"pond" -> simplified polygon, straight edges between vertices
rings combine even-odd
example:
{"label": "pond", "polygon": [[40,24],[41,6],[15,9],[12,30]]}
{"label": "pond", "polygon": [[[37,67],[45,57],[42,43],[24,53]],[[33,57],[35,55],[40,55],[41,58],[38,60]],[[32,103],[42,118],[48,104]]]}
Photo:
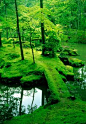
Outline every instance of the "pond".
{"label": "pond", "polygon": [[67,45],[78,50],[78,54],[80,55],[76,56],[75,57],[84,61],[85,62],[85,66],[78,68],[74,68],[74,72],[75,76],[74,77],[74,81],[68,81],[66,82],[69,90],[72,95],[83,100],[84,101],[86,101],[86,44],[80,44],[72,43],[68,44],[64,44]]}
{"label": "pond", "polygon": [[48,88],[47,86],[35,87],[30,89],[19,87],[11,87],[3,85],[0,84],[0,88],[1,86],[0,91],[0,122],[1,124],[4,120],[9,119],[10,119],[14,116],[16,116],[24,114],[29,114],[31,113],[41,106],[47,104],[48,100]]}

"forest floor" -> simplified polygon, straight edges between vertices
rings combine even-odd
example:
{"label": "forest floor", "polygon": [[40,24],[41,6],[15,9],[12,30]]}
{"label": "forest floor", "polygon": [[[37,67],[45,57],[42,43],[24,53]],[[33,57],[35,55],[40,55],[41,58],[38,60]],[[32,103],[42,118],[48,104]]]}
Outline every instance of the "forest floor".
{"label": "forest floor", "polygon": [[[31,49],[27,48],[24,49],[24,54],[25,60],[21,61],[21,57],[19,56],[20,52],[19,46],[16,46],[14,49],[11,44],[9,45],[4,45],[0,52],[1,52],[0,60],[1,58],[1,61],[3,57],[3,60],[1,64],[2,67],[4,68],[0,69],[1,76],[4,78],[9,78],[9,79],[13,77],[21,77],[22,75],[23,82],[26,78],[27,80],[27,74],[32,72],[33,71],[44,71],[46,77],[48,82],[49,89],[52,91],[53,91],[54,96],[53,97],[61,100],[57,103],[56,104],[43,106],[41,107],[31,114],[19,116],[12,119],[8,121],[5,121],[4,124],[60,124],[58,123],[65,124],[63,123],[70,124],[85,124],[86,122],[85,113],[86,115],[86,107],[85,102],[82,101],[77,99],[73,101],[70,99],[67,98],[70,96],[70,93],[69,93],[65,83],[63,82],[62,77],[73,74],[72,68],[68,67],[70,66],[67,67],[62,63],[58,57],[52,58],[47,57],[43,57],[41,54],[41,51],[35,51],[34,49],[35,61],[36,64],[32,64],[33,62],[31,51]],[[59,73],[60,72],[64,75],[60,75]],[[34,79],[32,78],[31,78],[30,81]],[[58,82],[58,85],[55,84]],[[49,73],[52,72],[54,73]],[[59,76],[54,76],[57,75]],[[35,76],[34,74],[33,76]],[[53,86],[52,84],[53,82]],[[70,69],[67,69],[68,68]],[[56,90],[57,89],[59,90]]]}
{"label": "forest floor", "polygon": [[12,119],[8,121],[5,121],[4,124],[86,124],[86,102],[78,100],[72,101],[68,99],[62,99],[59,103],[47,106],[43,106],[41,107],[31,114],[19,116],[15,117]]}

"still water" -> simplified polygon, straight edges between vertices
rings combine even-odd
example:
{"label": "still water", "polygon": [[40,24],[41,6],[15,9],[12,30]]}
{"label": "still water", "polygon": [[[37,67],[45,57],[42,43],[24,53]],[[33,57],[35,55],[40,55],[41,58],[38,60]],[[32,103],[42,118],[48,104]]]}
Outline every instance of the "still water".
{"label": "still water", "polygon": [[16,116],[24,114],[29,114],[31,113],[41,106],[47,104],[48,100],[48,90],[46,86],[38,87],[40,88],[35,87],[30,89],[29,90],[21,87],[10,87],[3,85],[0,84],[0,122],[1,124],[4,120],[12,118],[14,116]]}
{"label": "still water", "polygon": [[77,49],[78,50],[78,54],[80,55],[74,57],[82,60],[85,62],[85,66],[78,68],[74,68],[74,72],[75,76],[74,77],[74,81],[67,81],[67,85],[69,90],[72,95],[81,99],[84,101],[86,101],[86,44],[77,44],[73,43],[75,44],[71,43],[68,45],[71,46],[73,48]]}

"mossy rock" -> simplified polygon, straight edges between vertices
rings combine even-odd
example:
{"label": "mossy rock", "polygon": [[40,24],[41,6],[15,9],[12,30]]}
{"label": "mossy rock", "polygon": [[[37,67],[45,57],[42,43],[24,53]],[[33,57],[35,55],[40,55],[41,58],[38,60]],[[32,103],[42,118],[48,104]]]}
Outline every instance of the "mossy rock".
{"label": "mossy rock", "polygon": [[[74,79],[73,67],[69,65],[66,65],[66,66],[65,65],[60,67],[60,68],[56,68],[56,70],[58,70],[59,73],[62,75],[61,77],[62,77],[63,80],[66,81],[66,79],[68,80],[73,80]],[[64,77],[66,77],[64,78]],[[65,78],[67,78],[65,79]]]}
{"label": "mossy rock", "polygon": [[68,57],[69,63],[70,65],[74,67],[79,67],[84,66],[84,62],[82,60],[75,58],[70,57],[69,59]]}
{"label": "mossy rock", "polygon": [[73,49],[72,51],[72,49],[69,51],[69,55],[73,56],[77,56],[78,54],[76,49]]}
{"label": "mossy rock", "polygon": [[62,53],[58,56],[62,62],[66,65],[70,65],[74,67],[79,67],[84,66],[84,62],[82,60],[75,58],[69,57],[65,55],[63,54],[65,53]]}
{"label": "mossy rock", "polygon": [[66,65],[70,64],[69,63],[68,56],[65,56],[67,55],[62,52],[58,57],[59,57],[62,62]]}
{"label": "mossy rock", "polygon": [[30,83],[34,83],[34,84],[38,82],[40,79],[41,81],[42,76],[40,75],[30,74],[30,75],[22,77],[20,80],[22,84],[31,85],[33,85]]}
{"label": "mossy rock", "polygon": [[74,78],[73,67],[68,65],[66,65],[66,70],[67,68],[66,72],[66,76],[67,80],[74,80]]}
{"label": "mossy rock", "polygon": [[5,63],[4,59],[0,58],[0,68],[4,68],[3,67]]}
{"label": "mossy rock", "polygon": [[64,82],[68,81],[67,80],[67,79],[64,75],[60,74],[61,77]]}
{"label": "mossy rock", "polygon": [[53,67],[48,66],[48,68],[47,66],[44,73],[48,84],[48,88],[49,87],[51,94],[51,99],[50,97],[51,103],[54,99],[54,102],[57,101],[55,102],[60,101],[61,98],[66,98],[70,96],[70,94],[66,86],[59,73],[57,70],[52,68]]}
{"label": "mossy rock", "polygon": [[66,65],[66,69],[70,72],[73,73],[73,67],[69,65]]}
{"label": "mossy rock", "polygon": [[67,46],[64,46],[63,49],[62,53],[64,53],[66,55],[77,56],[78,54],[76,49],[72,49]]}

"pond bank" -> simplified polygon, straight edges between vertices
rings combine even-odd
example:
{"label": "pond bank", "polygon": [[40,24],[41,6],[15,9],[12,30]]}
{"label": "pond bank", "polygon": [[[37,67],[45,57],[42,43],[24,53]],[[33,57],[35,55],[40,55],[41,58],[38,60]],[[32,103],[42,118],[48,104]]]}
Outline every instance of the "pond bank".
{"label": "pond bank", "polygon": [[[6,49],[4,46],[4,50],[0,51],[2,52],[4,56],[2,56],[3,59],[5,63],[4,65],[3,62],[0,70],[1,78],[1,82],[11,84],[9,83],[14,83],[15,85],[16,80],[19,81],[20,85],[24,86],[25,85],[29,87],[30,85],[34,85],[40,84],[41,86],[41,79],[45,78],[47,81],[50,92],[51,93],[50,98],[50,102],[51,104],[56,103],[59,101],[62,101],[64,98],[64,104],[66,99],[69,101],[68,98],[70,98],[71,95],[70,94],[65,83],[64,84],[64,80],[67,80],[67,77],[70,76],[74,76],[73,69],[71,66],[65,66],[62,62],[58,57],[58,54],[55,58],[43,57],[42,56],[40,52],[35,51],[35,56],[36,64],[32,64],[32,57],[30,52],[28,52],[28,49],[24,49],[25,57],[26,57],[25,60],[21,61],[20,62],[20,57],[14,59],[14,57],[12,60],[13,53],[18,50],[18,46],[16,46],[15,50],[11,54],[10,56],[11,47],[8,48],[10,49]],[[10,58],[12,59],[8,59],[8,56],[12,57]],[[42,82],[43,84],[45,81]],[[29,55],[29,59],[28,57]],[[10,122],[8,123],[10,124]]]}
{"label": "pond bank", "polygon": [[46,106],[41,107],[33,113],[28,115],[19,116],[14,118],[11,120],[4,122],[4,124],[61,124],[59,123],[64,124],[85,124],[86,122],[86,116],[85,118],[86,112],[86,106],[85,102],[77,100],[73,101],[67,99],[63,99],[62,101],[57,104]]}
{"label": "pond bank", "polygon": [[[19,53],[16,53],[18,49],[18,46],[14,47],[16,48],[14,50],[10,45],[7,50],[6,47],[1,48],[2,56],[3,57],[0,57],[2,61],[1,60],[2,65],[0,71],[1,79],[1,83],[4,83],[9,85],[11,84],[15,84],[17,83],[22,86],[29,86],[27,87],[34,86],[32,87],[43,84],[46,85],[45,83],[45,79],[47,80],[49,88],[50,87],[53,87],[49,85],[53,84],[54,85],[54,88],[56,87],[55,94],[54,92],[53,98],[54,100],[54,98],[59,101],[60,99],[61,98],[56,96],[60,96],[63,97],[63,96],[59,94],[65,94],[64,97],[66,97],[71,96],[66,94],[65,91],[66,90],[67,93],[67,88],[65,89],[66,85],[62,79],[62,77],[66,79],[67,75],[73,75],[73,72],[70,68],[70,70],[62,63],[58,57],[52,58],[46,57],[42,57],[42,54],[41,56],[40,52],[35,51],[36,55],[35,54],[36,64],[32,64],[32,57],[30,52],[27,53],[27,50],[29,49],[24,49],[25,54],[26,58],[25,60],[21,61],[19,60],[20,56],[16,57],[13,56]],[[54,89],[51,88],[50,89],[50,91],[53,95]],[[54,79],[53,79],[55,75],[60,78]],[[51,74],[51,69],[53,73],[53,75],[51,75]],[[29,55],[29,60],[27,60],[27,59]],[[53,83],[56,81],[56,83],[55,85]],[[62,84],[59,84],[59,82],[62,82]],[[12,51],[11,53],[10,55],[10,51]],[[49,67],[50,69],[46,68]],[[48,82],[52,81],[51,82],[51,83]],[[4,64],[3,62],[4,60]],[[46,75],[47,73],[47,77]],[[48,77],[49,75],[49,79]],[[60,72],[62,73],[59,73]]]}

